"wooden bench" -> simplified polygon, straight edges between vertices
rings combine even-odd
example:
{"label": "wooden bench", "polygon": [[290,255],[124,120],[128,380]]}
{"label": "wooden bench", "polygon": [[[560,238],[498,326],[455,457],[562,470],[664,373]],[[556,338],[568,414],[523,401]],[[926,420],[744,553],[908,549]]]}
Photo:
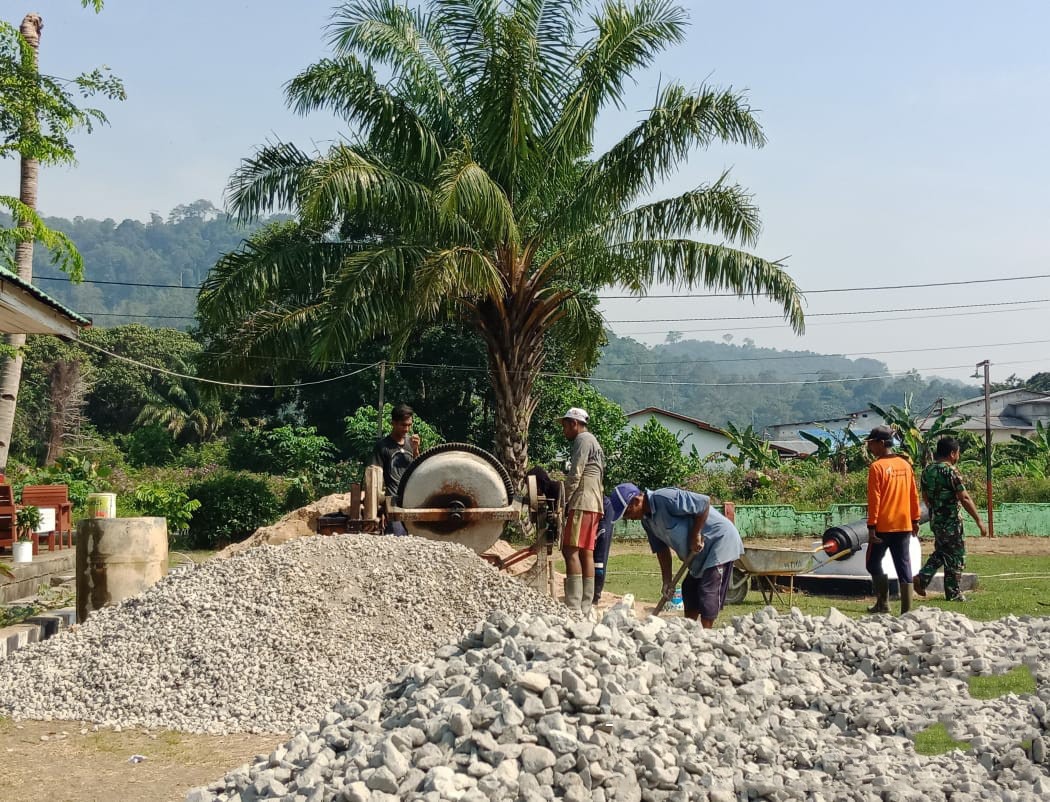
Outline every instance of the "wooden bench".
{"label": "wooden bench", "polygon": [[58,548],[72,547],[73,543],[72,524],[72,506],[68,496],[68,487],[64,485],[27,485],[22,488],[22,506],[33,506],[55,510],[55,529],[48,537],[48,545],[49,551],[53,551],[55,547],[56,536]]}

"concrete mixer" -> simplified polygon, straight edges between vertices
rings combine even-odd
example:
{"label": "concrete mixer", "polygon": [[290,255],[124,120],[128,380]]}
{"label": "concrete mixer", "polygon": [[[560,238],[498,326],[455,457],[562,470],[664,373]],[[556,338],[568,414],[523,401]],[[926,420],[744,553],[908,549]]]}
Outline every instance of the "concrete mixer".
{"label": "concrete mixer", "polygon": [[534,477],[530,475],[525,496],[517,496],[509,474],[495,456],[471,444],[445,443],[424,451],[409,466],[401,477],[397,497],[386,496],[383,492],[382,470],[377,466],[366,467],[364,486],[351,487],[352,504],[340,514],[325,516],[318,524],[318,532],[381,532],[382,520],[401,521],[411,535],[463,545],[482,555],[498,541],[508,523],[518,522],[535,533],[535,543],[507,558],[490,560],[502,569],[534,554],[537,560],[537,586],[550,593],[553,586],[551,564],[552,542],[546,533],[559,531],[563,520],[562,493],[556,498],[547,498],[541,494]]}

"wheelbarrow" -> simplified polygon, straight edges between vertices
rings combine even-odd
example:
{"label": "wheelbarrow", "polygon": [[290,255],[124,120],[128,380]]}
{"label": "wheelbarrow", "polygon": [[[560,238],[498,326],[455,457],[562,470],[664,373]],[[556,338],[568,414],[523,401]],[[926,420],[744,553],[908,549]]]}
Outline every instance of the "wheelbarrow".
{"label": "wheelbarrow", "polygon": [[766,604],[771,604],[774,600],[785,601],[776,579],[783,577],[788,578],[787,604],[790,605],[793,596],[795,575],[809,572],[825,561],[823,544],[813,549],[805,550],[785,548],[745,546],[745,553],[734,563],[733,574],[727,597],[727,603],[742,603],[750,586],[756,586]]}

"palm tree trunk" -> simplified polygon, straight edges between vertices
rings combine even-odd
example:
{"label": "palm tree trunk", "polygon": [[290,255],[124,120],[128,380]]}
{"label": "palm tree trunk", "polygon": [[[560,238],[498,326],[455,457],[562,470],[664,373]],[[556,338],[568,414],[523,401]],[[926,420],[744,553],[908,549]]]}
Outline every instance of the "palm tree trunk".
{"label": "palm tree trunk", "polygon": [[[6,470],[9,454],[23,361],[21,351],[26,341],[26,334],[11,334],[4,337],[6,345],[17,349],[15,355],[4,360],[0,373],[0,471]],[[39,161],[23,154],[20,165],[20,201],[35,211],[37,203]],[[38,58],[42,20],[38,14],[27,14],[20,25],[20,32],[34,52],[34,70],[38,69]],[[15,255],[18,276],[29,283],[32,279],[32,267],[34,247],[34,240],[30,237],[17,244]],[[18,220],[18,228],[30,228],[29,220]],[[34,127],[37,123],[35,118],[25,121],[26,127]]]}
{"label": "palm tree trunk", "polygon": [[492,307],[480,309],[478,328],[487,346],[489,365],[489,376],[495,398],[495,453],[510,475],[516,486],[522,486],[528,465],[528,430],[538,402],[532,397],[532,390],[543,361],[542,332],[520,326],[517,319],[509,320]]}

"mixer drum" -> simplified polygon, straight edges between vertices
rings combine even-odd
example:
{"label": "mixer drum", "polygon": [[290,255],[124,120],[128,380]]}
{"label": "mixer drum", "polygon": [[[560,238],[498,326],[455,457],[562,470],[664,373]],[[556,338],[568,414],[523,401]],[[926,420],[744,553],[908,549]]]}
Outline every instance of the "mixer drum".
{"label": "mixer drum", "polygon": [[479,508],[506,508],[511,504],[513,496],[512,483],[504,467],[490,453],[469,444],[449,443],[426,450],[410,465],[400,480],[397,506],[406,509],[445,509],[449,514],[439,521],[404,520],[406,528],[412,535],[461,544],[480,553],[492,546],[501,536],[505,524],[503,520],[465,520],[457,517],[457,511]]}

